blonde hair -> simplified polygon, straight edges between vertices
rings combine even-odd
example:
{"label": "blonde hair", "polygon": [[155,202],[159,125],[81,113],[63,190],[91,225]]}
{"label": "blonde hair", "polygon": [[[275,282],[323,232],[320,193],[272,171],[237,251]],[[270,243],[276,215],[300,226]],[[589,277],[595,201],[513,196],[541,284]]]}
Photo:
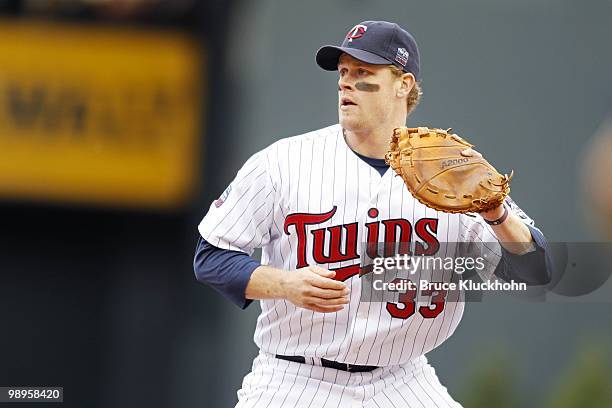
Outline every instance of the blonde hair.
{"label": "blonde hair", "polygon": [[[416,107],[420,101],[422,94],[422,90],[420,84],[416,81],[408,96],[407,101],[407,113],[410,114]],[[393,75],[397,77],[401,77],[405,72],[393,65],[388,65]]]}

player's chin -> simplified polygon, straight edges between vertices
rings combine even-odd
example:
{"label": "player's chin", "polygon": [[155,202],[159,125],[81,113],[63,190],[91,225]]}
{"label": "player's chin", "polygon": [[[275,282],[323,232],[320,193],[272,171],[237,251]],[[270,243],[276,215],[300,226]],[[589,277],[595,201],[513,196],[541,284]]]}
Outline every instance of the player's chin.
{"label": "player's chin", "polygon": [[339,112],[339,122],[342,127],[347,130],[357,130],[361,128],[361,122],[356,116],[348,114],[344,114],[343,112]]}

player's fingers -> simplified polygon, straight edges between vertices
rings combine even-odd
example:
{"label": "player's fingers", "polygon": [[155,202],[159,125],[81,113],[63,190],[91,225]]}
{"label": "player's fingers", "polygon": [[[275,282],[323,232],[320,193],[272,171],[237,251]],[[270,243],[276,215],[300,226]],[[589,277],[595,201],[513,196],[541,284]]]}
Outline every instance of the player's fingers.
{"label": "player's fingers", "polygon": [[321,267],[317,265],[313,265],[308,268],[313,272],[319,275],[330,279],[335,277],[336,273],[335,271],[331,271]]}
{"label": "player's fingers", "polygon": [[320,306],[334,306],[348,304],[350,300],[349,299],[349,298],[345,296],[343,297],[329,299],[313,298],[312,298],[310,302],[307,303],[314,304]]}
{"label": "player's fingers", "polygon": [[305,308],[316,312],[325,313],[330,313],[337,312],[343,309],[344,307],[340,305],[336,306],[321,306],[314,304],[307,304],[309,305],[305,305]]}
{"label": "player's fingers", "polygon": [[324,289],[316,287],[311,288],[306,290],[306,295],[310,297],[322,299],[333,299],[345,296],[347,296],[351,291],[347,288],[336,290],[328,289]]}
{"label": "player's fingers", "polygon": [[324,289],[341,290],[348,288],[344,282],[336,281],[336,280],[317,275],[313,275],[307,282],[316,287]]}

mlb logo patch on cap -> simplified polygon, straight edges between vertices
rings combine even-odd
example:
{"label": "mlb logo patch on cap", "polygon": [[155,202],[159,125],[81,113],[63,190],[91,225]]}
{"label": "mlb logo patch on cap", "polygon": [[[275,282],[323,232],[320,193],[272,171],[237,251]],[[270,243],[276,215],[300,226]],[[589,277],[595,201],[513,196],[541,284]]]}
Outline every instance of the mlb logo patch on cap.
{"label": "mlb logo patch on cap", "polygon": [[402,65],[402,66],[406,66],[407,62],[408,62],[409,54],[407,50],[403,48],[398,48],[397,55],[396,53],[395,61]]}

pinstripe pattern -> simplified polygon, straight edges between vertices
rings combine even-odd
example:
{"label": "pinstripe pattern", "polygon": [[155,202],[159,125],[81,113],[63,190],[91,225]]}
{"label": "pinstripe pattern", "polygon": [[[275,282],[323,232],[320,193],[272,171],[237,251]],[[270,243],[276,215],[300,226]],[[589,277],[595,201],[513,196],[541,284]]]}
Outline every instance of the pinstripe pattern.
{"label": "pinstripe pattern", "polygon": [[[262,263],[290,271],[297,268],[298,256],[297,227],[291,226],[285,234],[285,220],[289,215],[298,213],[323,214],[335,209],[332,217],[323,223],[306,226],[307,239],[305,257],[308,264],[314,264],[312,230],[357,223],[357,244],[366,240],[366,223],[396,219],[407,220],[412,227],[413,240],[418,240],[414,232],[416,223],[425,217],[437,222],[435,235],[440,242],[469,242],[487,255],[487,267],[481,274],[486,279],[491,277],[501,256],[500,247],[490,227],[478,216],[439,213],[417,202],[390,168],[383,176],[354,154],[346,144],[339,124],[302,135],[280,140],[252,156],[239,171],[222,206],[212,205],[198,228],[202,236],[218,247],[252,253],[255,248],[262,247]],[[350,302],[342,311],[331,314],[316,313],[296,307],[286,300],[264,300],[260,302],[262,310],[257,322],[254,340],[263,353],[323,358],[354,364],[396,367],[412,364],[450,337],[458,325],[464,310],[463,293],[450,291],[441,314],[426,319],[418,310],[431,304],[431,297],[419,293],[415,301],[415,313],[405,319],[392,317],[383,302],[361,302],[362,281],[356,275],[345,281],[351,289]],[[372,379],[371,389],[364,386],[363,395],[357,395],[345,373],[273,359],[264,365],[256,359],[252,373],[247,376],[240,392],[242,406],[341,406],[356,399],[366,406],[376,407],[405,406],[456,406],[429,366],[424,366],[422,374],[409,381],[397,374],[397,378]],[[360,259],[320,265],[330,270],[358,264]],[[453,273],[435,272],[434,281],[450,281]],[[534,223],[512,202],[511,207],[527,222]],[[444,256],[458,255],[452,246],[444,246]],[[432,271],[420,271],[417,277],[432,278]],[[341,247],[345,250],[346,231],[343,230]],[[374,218],[367,213],[372,207],[378,212]],[[381,228],[379,241],[384,242],[384,233]],[[368,373],[362,373],[359,378],[367,378]]]}

